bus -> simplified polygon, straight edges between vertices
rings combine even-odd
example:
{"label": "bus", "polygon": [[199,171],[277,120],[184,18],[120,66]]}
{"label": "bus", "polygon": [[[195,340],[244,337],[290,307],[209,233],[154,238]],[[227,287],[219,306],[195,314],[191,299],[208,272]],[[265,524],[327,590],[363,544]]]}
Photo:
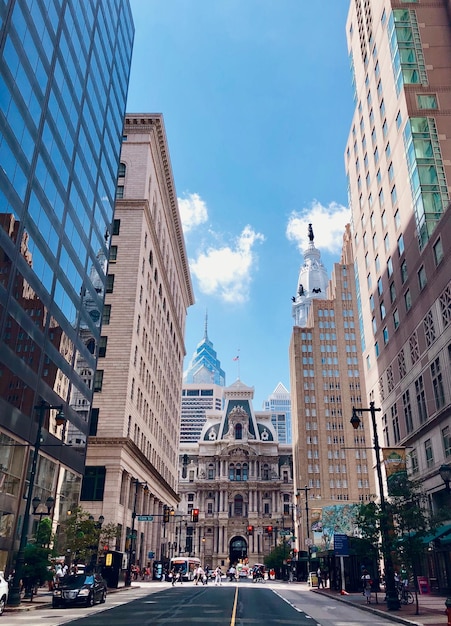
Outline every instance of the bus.
{"label": "bus", "polygon": [[200,559],[194,557],[190,557],[178,556],[170,559],[170,571],[174,570],[175,573],[180,572],[183,580],[187,581],[191,581],[194,579],[195,571],[200,565]]}

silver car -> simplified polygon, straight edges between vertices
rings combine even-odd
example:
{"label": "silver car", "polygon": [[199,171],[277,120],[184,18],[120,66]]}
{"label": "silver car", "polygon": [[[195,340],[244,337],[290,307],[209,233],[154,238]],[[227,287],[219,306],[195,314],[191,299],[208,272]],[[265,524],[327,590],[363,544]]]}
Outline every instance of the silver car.
{"label": "silver car", "polygon": [[8,583],[4,577],[4,572],[0,570],[0,615],[2,615],[4,611],[7,602],[8,596],[9,587]]}

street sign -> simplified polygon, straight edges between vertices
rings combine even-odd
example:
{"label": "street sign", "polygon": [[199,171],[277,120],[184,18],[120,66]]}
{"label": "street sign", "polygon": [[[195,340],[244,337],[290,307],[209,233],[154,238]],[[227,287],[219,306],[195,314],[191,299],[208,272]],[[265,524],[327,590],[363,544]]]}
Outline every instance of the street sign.
{"label": "street sign", "polygon": [[291,531],[289,530],[280,530],[279,533],[280,536],[287,536],[291,535]]}
{"label": "street sign", "polygon": [[334,551],[336,556],[349,556],[349,552],[348,537],[344,534],[334,534]]}
{"label": "street sign", "polygon": [[138,515],[137,517],[138,521],[143,522],[152,522],[154,518],[150,515]]}
{"label": "street sign", "polygon": [[153,551],[149,551],[148,553],[148,557],[149,559],[153,559],[155,557],[155,553]]}

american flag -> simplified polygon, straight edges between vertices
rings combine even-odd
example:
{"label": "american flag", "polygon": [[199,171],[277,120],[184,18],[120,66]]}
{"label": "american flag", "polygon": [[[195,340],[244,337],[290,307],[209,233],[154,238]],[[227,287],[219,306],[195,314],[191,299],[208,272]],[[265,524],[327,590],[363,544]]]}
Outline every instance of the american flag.
{"label": "american flag", "polygon": [[234,356],[233,361],[238,361],[239,359],[239,355],[235,357]]}

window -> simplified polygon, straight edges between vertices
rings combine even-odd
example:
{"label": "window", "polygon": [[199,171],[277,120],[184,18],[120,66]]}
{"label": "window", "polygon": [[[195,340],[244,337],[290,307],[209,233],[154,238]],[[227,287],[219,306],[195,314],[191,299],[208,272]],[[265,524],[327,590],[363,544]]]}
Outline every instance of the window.
{"label": "window", "polygon": [[81,489],[80,501],[103,501],[106,473],[106,468],[103,466],[86,466],[84,472]]}
{"label": "window", "polygon": [[395,301],[396,297],[396,290],[395,283],[393,282],[391,283],[390,284],[389,290],[390,292],[390,300],[392,304]]}
{"label": "window", "polygon": [[387,159],[389,159],[391,154],[391,150],[390,143],[388,142],[385,149],[385,154]]}
{"label": "window", "polygon": [[435,403],[437,411],[441,409],[445,404],[445,397],[444,388],[439,358],[436,358],[431,365],[431,372],[434,394]]}
{"label": "window", "polygon": [[106,325],[110,324],[111,312],[111,305],[107,304],[104,304],[102,314],[102,325]]}
{"label": "window", "polygon": [[394,185],[391,191],[391,201],[393,206],[396,204],[397,200],[397,198],[396,185]]}
{"label": "window", "polygon": [[440,263],[443,258],[443,249],[441,239],[439,238],[433,247],[434,260],[436,265]]}
{"label": "window", "polygon": [[419,469],[417,453],[416,449],[413,449],[409,454],[411,466],[411,473],[414,474],[418,473]]}
{"label": "window", "polygon": [[394,221],[396,229],[397,231],[401,225],[400,214],[399,210],[396,210],[394,217]]}
{"label": "window", "polygon": [[385,104],[383,99],[382,99],[379,107],[380,109],[380,113],[382,119],[385,115]]}
{"label": "window", "polygon": [[374,160],[374,164],[377,165],[379,161],[379,155],[377,145],[376,147],[373,154]]}
{"label": "window", "polygon": [[426,464],[428,468],[432,467],[434,463],[434,459],[433,452],[432,443],[431,439],[427,439],[424,443],[425,450]]}
{"label": "window", "polygon": [[424,266],[420,266],[422,267],[418,270],[418,279],[420,290],[421,290],[425,287],[427,283],[427,279],[425,270]]}
{"label": "window", "polygon": [[398,111],[398,113],[396,117],[396,126],[398,130],[402,124],[402,116],[400,111]]}
{"label": "window", "polygon": [[393,181],[394,177],[394,170],[393,163],[390,163],[388,170],[389,180],[391,182]]}
{"label": "window", "polygon": [[390,247],[389,239],[389,235],[387,233],[384,238],[384,247],[386,252],[388,252]]}
{"label": "window", "polygon": [[442,437],[444,452],[445,457],[450,457],[451,455],[451,433],[450,428],[449,426],[445,426],[442,430]]}
{"label": "window", "polygon": [[399,256],[401,256],[405,250],[403,238],[403,235],[401,234],[397,241],[397,245]]}
{"label": "window", "polygon": [[406,390],[402,397],[404,414],[405,420],[406,429],[407,433],[411,433],[413,430],[413,421],[411,403],[410,398],[410,394],[409,390]]}
{"label": "window", "polygon": [[118,173],[118,177],[122,178],[125,177],[126,173],[126,164],[121,162],[119,165]]}
{"label": "window", "polygon": [[110,248],[109,253],[109,262],[112,263],[116,263],[117,259],[117,254],[118,248],[116,245],[112,245]]}
{"label": "window", "polygon": [[107,275],[106,284],[106,293],[113,293],[114,283],[115,275],[113,274],[109,274]]}
{"label": "window", "polygon": [[420,425],[427,421],[428,417],[426,405],[424,384],[423,377],[421,374],[415,382],[415,391],[416,395],[417,407]]}
{"label": "window", "polygon": [[383,137],[385,138],[388,132],[388,125],[386,120],[384,120],[382,127]]}
{"label": "window", "polygon": [[417,104],[419,109],[438,109],[437,96],[434,94],[417,94]]}
{"label": "window", "polygon": [[402,283],[405,283],[408,277],[407,266],[406,260],[404,260],[401,265],[400,271],[401,273],[401,277]]}
{"label": "window", "polygon": [[379,277],[377,282],[377,286],[378,294],[381,295],[382,295],[383,291],[383,284],[382,279],[383,278]]}
{"label": "window", "polygon": [[411,308],[412,305],[411,298],[410,290],[407,290],[404,295],[404,297],[406,312],[408,312]]}
{"label": "window", "polygon": [[380,311],[381,319],[384,319],[386,315],[386,311],[385,307],[384,302],[381,302],[380,305]]}
{"label": "window", "polygon": [[122,185],[118,185],[116,191],[116,199],[123,199],[124,197],[124,186]]}
{"label": "window", "polygon": [[380,271],[380,260],[379,255],[376,255],[375,260],[375,268],[377,275]]}
{"label": "window", "polygon": [[375,355],[377,359],[380,353],[379,344],[379,343],[376,341],[374,346],[375,350]]}
{"label": "window", "polygon": [[383,332],[383,336],[384,344],[386,345],[388,343],[389,339],[389,335],[388,328],[386,327],[384,327]]}
{"label": "window", "polygon": [[97,369],[95,373],[94,378],[94,382],[93,391],[96,392],[100,392],[102,391],[103,381],[104,372],[105,371]]}
{"label": "window", "polygon": [[120,219],[114,219],[113,224],[113,230],[112,234],[115,235],[119,235],[120,231]]}
{"label": "window", "polygon": [[106,352],[107,346],[108,337],[106,336],[101,336],[99,340],[99,357],[102,358],[106,356]]}
{"label": "window", "polygon": [[393,266],[392,259],[390,256],[387,261],[387,270],[388,278],[392,278],[391,277],[393,274]]}

